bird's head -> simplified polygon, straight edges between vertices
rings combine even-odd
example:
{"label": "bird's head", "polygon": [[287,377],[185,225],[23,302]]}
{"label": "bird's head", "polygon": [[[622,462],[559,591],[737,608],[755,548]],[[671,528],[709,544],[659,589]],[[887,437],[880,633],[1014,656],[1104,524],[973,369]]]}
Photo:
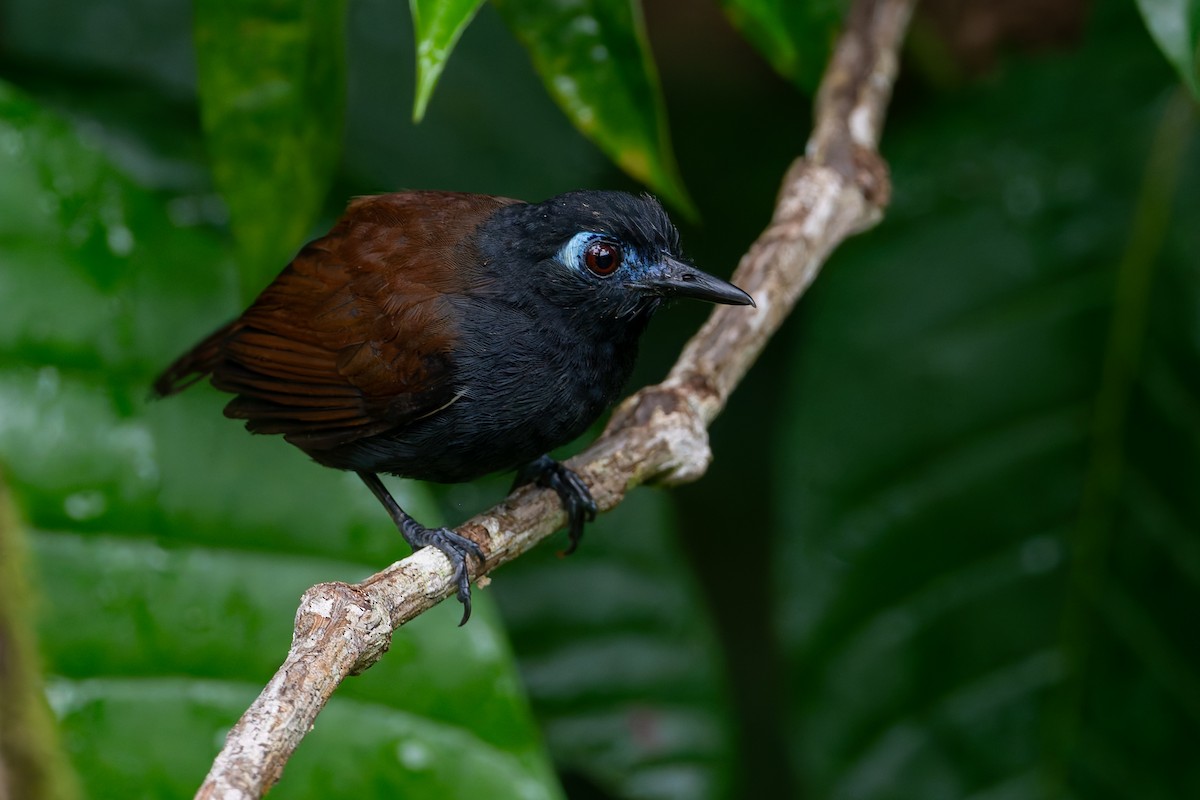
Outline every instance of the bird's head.
{"label": "bird's head", "polygon": [[659,202],[649,195],[637,196],[615,191],[575,191],[539,203],[505,209],[512,248],[520,246],[535,264],[527,274],[535,291],[562,307],[583,308],[599,316],[617,319],[648,316],[665,299],[680,297],[734,305],[755,305],[748,293],[691,265],[680,255],[679,234]]}

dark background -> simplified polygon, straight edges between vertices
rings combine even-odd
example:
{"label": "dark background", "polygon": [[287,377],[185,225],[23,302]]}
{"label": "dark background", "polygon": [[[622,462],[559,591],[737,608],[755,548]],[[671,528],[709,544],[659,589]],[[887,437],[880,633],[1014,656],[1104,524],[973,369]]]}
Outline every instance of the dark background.
{"label": "dark background", "polygon": [[[1200,589],[1200,314],[1200,149],[1195,110],[1129,4],[928,4],[915,24],[881,149],[893,169],[894,202],[880,227],[840,248],[711,430],[715,463],[701,482],[667,493],[645,489],[591,530],[578,557],[557,561],[558,538],[496,575],[479,619],[460,634],[443,608],[404,631],[378,670],[350,683],[285,775],[279,796],[519,795],[516,781],[469,746],[411,724],[409,714],[505,749],[526,774],[550,787],[543,743],[570,797],[1182,797],[1199,795],[1200,655],[1194,628]],[[8,142],[24,136],[31,170],[0,179],[0,315],[0,460],[30,534],[45,668],[66,746],[89,796],[183,796],[196,786],[219,739],[283,654],[295,596],[314,581],[364,575],[401,554],[371,498],[276,442],[252,440],[220,417],[215,391],[147,408],[143,387],[175,353],[237,311],[236,285],[222,208],[204,165],[187,4],[9,0],[0,9],[0,68]],[[348,16],[349,83],[344,153],[319,232],[352,195],[408,187],[458,189],[537,199],[578,187],[637,188],[571,127],[546,95],[520,47],[488,6],[465,33],[421,126],[411,124],[411,30],[403,4],[355,0]],[[682,173],[702,216],[681,226],[686,250],[701,267],[726,276],[768,219],[781,177],[808,137],[811,99],[774,74],[712,4],[647,3],[646,12]],[[683,304],[659,315],[645,341],[635,384],[660,380],[706,310]],[[424,512],[455,523],[503,496],[504,477],[469,487],[404,488]],[[531,726],[505,638],[510,639],[538,727]],[[409,772],[444,763],[427,784],[397,773],[396,754]],[[343,754],[357,777],[320,778]],[[120,194],[123,224],[111,221],[111,195]]]}

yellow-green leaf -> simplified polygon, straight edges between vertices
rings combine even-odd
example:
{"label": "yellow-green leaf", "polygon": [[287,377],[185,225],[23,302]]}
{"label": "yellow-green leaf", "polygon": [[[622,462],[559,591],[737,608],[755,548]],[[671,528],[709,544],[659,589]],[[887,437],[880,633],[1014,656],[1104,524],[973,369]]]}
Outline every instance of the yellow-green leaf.
{"label": "yellow-green leaf", "polygon": [[1138,0],[1137,4],[1148,29],[1162,52],[1178,72],[1182,80],[1194,97],[1200,100],[1200,0]]}
{"label": "yellow-green leaf", "polygon": [[721,4],[730,20],[782,76],[806,91],[815,91],[830,52],[835,32],[842,17],[843,3],[838,0],[807,0],[803,3],[792,0],[721,0]]}
{"label": "yellow-green leaf", "polygon": [[416,86],[413,114],[414,121],[418,123],[422,119],[437,82],[453,49],[462,33],[477,11],[483,0],[409,0],[414,30],[416,53]]}
{"label": "yellow-green leaf", "polygon": [[646,37],[640,5],[629,0],[581,0],[571,3],[549,4],[532,0],[493,0],[496,7],[524,45],[551,95],[579,130],[591,139],[627,173],[648,185],[666,201],[692,217],[696,212],[676,167],[670,143],[666,113],[657,74]]}

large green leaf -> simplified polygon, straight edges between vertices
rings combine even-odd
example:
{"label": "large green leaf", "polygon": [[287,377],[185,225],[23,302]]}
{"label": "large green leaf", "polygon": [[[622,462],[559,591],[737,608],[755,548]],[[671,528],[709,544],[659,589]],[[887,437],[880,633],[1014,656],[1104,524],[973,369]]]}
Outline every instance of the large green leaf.
{"label": "large green leaf", "polygon": [[476,13],[483,0],[410,0],[416,52],[416,88],[413,113],[414,121],[418,122],[422,119],[437,82],[461,34]]}
{"label": "large green leaf", "polygon": [[630,496],[620,507],[590,526],[579,550],[568,558],[556,558],[553,547],[540,547],[498,573],[494,586],[510,629],[533,704],[560,770],[585,777],[620,798],[720,798],[728,795],[733,768],[733,749],[723,660],[716,646],[711,622],[673,534],[675,526],[667,495],[643,489]]}
{"label": "large green leaf", "polygon": [[198,0],[193,4],[201,112],[215,182],[226,202],[243,267],[242,299],[252,297],[292,256],[307,235],[326,195],[339,154],[346,78],[344,61],[345,9],[342,0],[255,0],[233,3],[216,0]]}
{"label": "large green leaf", "polygon": [[[1003,84],[946,110],[924,107],[914,123],[888,132],[896,199],[885,225],[835,258],[805,304],[787,396],[793,410],[778,462],[780,484],[795,487],[776,509],[783,550],[775,571],[792,677],[792,750],[810,796],[867,798],[1188,797],[1200,795],[1200,766],[1188,753],[1200,736],[1200,655],[1194,617],[1200,600],[1200,275],[1200,151],[1195,116],[1183,94],[1172,91],[1148,44],[1121,37],[1131,14],[1101,11],[1093,39],[1079,54],[1008,70]],[[1103,93],[1073,91],[1085,82],[1107,87]],[[1078,121],[1104,119],[1104,136]]]}
{"label": "large green leaf", "polygon": [[763,55],[779,73],[806,91],[815,91],[826,64],[845,3],[835,0],[806,0],[800,3],[793,0],[721,0],[721,4],[730,20]]}
{"label": "large green leaf", "polygon": [[647,41],[639,3],[628,0],[581,0],[577,3],[548,4],[537,0],[492,0],[525,47],[551,95],[580,131],[589,137],[627,173],[651,187],[668,202],[692,216],[696,213],[675,165],[657,74]]}
{"label": "large green leaf", "polygon": [[1194,97],[1200,100],[1200,0],[1138,0],[1138,6],[1149,30],[1162,50]]}
{"label": "large green leaf", "polygon": [[[147,404],[147,387],[156,369],[236,309],[236,278],[229,259],[208,231],[173,225],[160,198],[137,188],[76,139],[73,130],[0,83],[0,338],[0,460],[30,526],[44,600],[40,631],[52,679],[51,698],[62,719],[67,746],[91,796],[191,796],[228,728],[272,673],[286,651],[297,598],[314,581],[359,579],[407,550],[374,500],[351,476],[319,468],[278,440],[250,436],[220,414],[222,398],[199,386],[172,400]],[[472,624],[458,629],[452,602],[397,632],[391,650],[376,667],[342,687],[271,796],[324,798],[345,791],[454,797],[558,797],[559,790],[526,705],[510,652],[486,592],[480,592]],[[402,501],[425,519],[435,516],[420,486],[402,485]]]}

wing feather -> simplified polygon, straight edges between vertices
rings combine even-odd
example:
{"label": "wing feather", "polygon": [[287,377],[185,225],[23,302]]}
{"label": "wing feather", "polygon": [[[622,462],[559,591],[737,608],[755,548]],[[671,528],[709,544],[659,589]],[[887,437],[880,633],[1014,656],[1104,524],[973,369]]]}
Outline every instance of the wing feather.
{"label": "wing feather", "polygon": [[411,423],[452,404],[456,398],[453,351],[457,332],[448,298],[468,285],[478,260],[467,234],[499,207],[515,201],[479,195],[413,192],[355,199],[329,234],[307,245],[243,315],[215,333],[169,368],[154,385],[159,394],[172,394],[209,373],[216,388],[238,395],[226,407],[225,415],[244,420],[252,432],[279,434],[309,452],[329,449]]}

